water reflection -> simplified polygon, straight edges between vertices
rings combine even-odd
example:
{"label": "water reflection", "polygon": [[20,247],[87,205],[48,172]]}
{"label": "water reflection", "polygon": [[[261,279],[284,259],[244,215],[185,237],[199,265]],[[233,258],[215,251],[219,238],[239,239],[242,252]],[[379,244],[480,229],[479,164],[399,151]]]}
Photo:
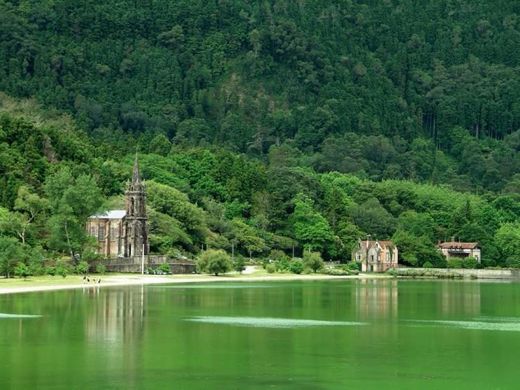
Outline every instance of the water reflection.
{"label": "water reflection", "polygon": [[361,320],[386,319],[394,319],[398,317],[398,280],[392,280],[362,279],[357,282],[355,290],[355,304],[357,312],[357,318]]}
{"label": "water reflection", "polygon": [[146,314],[145,305],[145,290],[143,285],[139,288],[113,289],[87,289],[82,293],[89,298],[92,308],[89,312],[87,317],[85,330],[87,338],[92,342],[119,343],[127,341],[133,341],[143,337],[144,326]]}
{"label": "water reflection", "polygon": [[480,315],[481,309],[481,283],[469,282],[442,281],[440,289],[439,300],[440,312],[447,317]]}
{"label": "water reflection", "polygon": [[[174,386],[181,389],[200,388],[257,388],[272,387],[302,389],[315,388],[376,388],[382,385],[389,389],[416,388],[513,388],[517,385],[515,353],[520,347],[520,284],[385,279],[381,280],[344,280],[309,282],[285,282],[253,285],[249,288],[202,287],[164,288],[121,287],[0,296],[0,312],[38,315],[42,318],[1,320],[0,347],[2,362],[0,369],[0,388],[166,388]],[[366,324],[361,326],[341,326],[353,322]]]}

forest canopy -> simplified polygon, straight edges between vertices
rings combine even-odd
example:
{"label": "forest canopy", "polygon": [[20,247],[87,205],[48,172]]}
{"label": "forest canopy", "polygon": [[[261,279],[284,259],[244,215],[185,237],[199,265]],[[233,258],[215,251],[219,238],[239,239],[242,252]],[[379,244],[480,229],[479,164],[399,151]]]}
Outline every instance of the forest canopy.
{"label": "forest canopy", "polygon": [[520,266],[519,252],[510,244],[520,233],[520,3],[512,1],[427,0],[337,1],[152,0],[146,1],[0,0],[0,247],[4,248],[0,272],[12,273],[12,256],[29,263],[63,255],[91,259],[94,245],[83,229],[89,213],[120,206],[136,148],[148,190],[151,251],[173,256],[198,254],[202,248],[231,251],[250,258],[318,250],[325,259],[347,261],[358,238],[393,239],[400,249],[400,260],[403,264],[445,266],[434,246],[440,240],[479,241],[485,265]]}
{"label": "forest canopy", "polygon": [[241,0],[195,1],[191,0],[117,1],[0,1],[0,89],[16,97],[34,97],[47,106],[70,112],[83,130],[104,142],[111,141],[132,150],[127,136],[150,139],[160,133],[179,146],[217,146],[265,159],[271,146],[285,144],[310,156],[307,164],[319,172],[334,170],[374,180],[400,179],[449,184],[457,190],[515,191],[519,186],[520,110],[520,5],[515,1],[423,0],[389,0],[368,3],[348,0],[299,2],[284,0],[252,2]]}

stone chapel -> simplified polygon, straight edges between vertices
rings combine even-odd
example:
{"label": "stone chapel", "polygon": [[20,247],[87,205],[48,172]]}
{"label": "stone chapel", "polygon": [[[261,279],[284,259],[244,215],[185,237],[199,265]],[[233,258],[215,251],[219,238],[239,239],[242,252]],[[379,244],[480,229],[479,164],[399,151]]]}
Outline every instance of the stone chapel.
{"label": "stone chapel", "polygon": [[140,176],[138,160],[137,155],[134,164],[132,178],[125,193],[126,210],[112,210],[89,217],[86,228],[88,234],[96,238],[97,242],[97,253],[102,255],[106,258],[130,258],[149,254],[148,227],[148,220],[146,210],[146,192],[145,185]]}

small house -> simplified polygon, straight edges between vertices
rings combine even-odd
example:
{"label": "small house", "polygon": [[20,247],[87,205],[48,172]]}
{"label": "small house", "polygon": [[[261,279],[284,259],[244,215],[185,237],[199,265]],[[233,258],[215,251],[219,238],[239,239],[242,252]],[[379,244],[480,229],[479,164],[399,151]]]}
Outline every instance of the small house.
{"label": "small house", "polygon": [[361,268],[363,272],[385,272],[390,269],[398,267],[398,250],[392,241],[384,240],[359,240],[357,245],[352,254],[352,260],[361,263]]}
{"label": "small house", "polygon": [[481,260],[481,250],[477,242],[459,242],[452,241],[448,242],[442,242],[438,244],[438,248],[447,259],[458,259],[463,260],[469,257],[474,257],[480,264]]}

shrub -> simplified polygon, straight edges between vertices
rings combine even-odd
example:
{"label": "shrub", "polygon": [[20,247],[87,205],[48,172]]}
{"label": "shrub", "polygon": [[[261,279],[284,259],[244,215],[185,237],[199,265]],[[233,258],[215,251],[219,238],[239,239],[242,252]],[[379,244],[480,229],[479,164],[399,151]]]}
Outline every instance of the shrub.
{"label": "shrub", "polygon": [[318,252],[306,252],[304,255],[303,261],[304,267],[309,269],[316,273],[316,271],[322,268],[323,266],[323,261],[320,253]]}
{"label": "shrub", "polygon": [[59,275],[63,277],[64,279],[70,272],[69,268],[63,261],[59,261],[56,263],[55,270],[56,275]]}
{"label": "shrub", "polygon": [[386,273],[395,277],[397,276],[398,272],[395,268],[390,268],[392,269],[387,270]]}
{"label": "shrub", "polygon": [[456,259],[450,258],[448,261],[448,268],[462,268],[462,260],[458,259]]}
{"label": "shrub", "polygon": [[54,276],[56,275],[56,267],[52,266],[49,266],[45,267],[45,272],[47,275]]}
{"label": "shrub", "polygon": [[197,260],[197,268],[199,272],[205,272],[213,274],[217,277],[219,273],[224,273],[229,271],[232,267],[230,256],[223,250],[214,250],[210,249],[202,253]]}
{"label": "shrub", "polygon": [[468,257],[462,262],[462,266],[463,268],[472,269],[476,268],[478,264],[479,264],[477,259],[473,257]]}
{"label": "shrub", "polygon": [[103,257],[102,255],[98,254],[93,251],[89,250],[86,251],[82,253],[81,259],[85,262],[89,263],[93,261],[101,260]]}
{"label": "shrub", "polygon": [[29,266],[29,270],[31,275],[36,276],[40,276],[45,274],[46,272],[46,270],[41,264],[36,262],[32,262]]}
{"label": "shrub", "polygon": [[165,263],[163,263],[159,265],[158,269],[163,273],[169,274],[171,273],[169,264]]}
{"label": "shrub", "polygon": [[291,259],[283,251],[274,249],[273,251],[272,249],[269,255],[269,259],[273,260],[274,261],[281,261],[285,260],[288,261]]}
{"label": "shrub", "polygon": [[304,269],[303,263],[301,259],[294,259],[290,262],[289,267],[290,272],[294,273],[295,274],[301,274],[303,271],[303,267]]}
{"label": "shrub", "polygon": [[277,271],[284,272],[282,271],[287,271],[289,270],[290,260],[288,257],[286,258],[282,258],[274,262],[274,263],[276,267]]}
{"label": "shrub", "polygon": [[82,275],[84,275],[88,273],[89,269],[89,264],[85,261],[81,261],[75,268],[76,273]]}
{"label": "shrub", "polygon": [[483,258],[481,262],[481,265],[484,267],[495,267],[497,266],[497,262],[493,259],[487,259]]}
{"label": "shrub", "polygon": [[505,265],[508,267],[513,268],[520,268],[520,259],[508,258],[506,261]]}
{"label": "shrub", "polygon": [[275,264],[268,264],[266,267],[266,271],[271,274],[276,272],[276,268]]}
{"label": "shrub", "polygon": [[347,269],[343,267],[327,267],[323,269],[322,268],[321,273],[328,275],[341,276],[346,276],[351,275],[351,272]]}
{"label": "shrub", "polygon": [[433,264],[430,262],[428,261],[423,264],[423,268],[433,268]]}
{"label": "shrub", "polygon": [[241,256],[236,256],[233,262],[233,269],[238,272],[241,273],[245,270],[245,261],[243,257]]}
{"label": "shrub", "polygon": [[105,265],[103,264],[97,264],[96,267],[96,273],[101,274],[105,274],[107,269]]}
{"label": "shrub", "polygon": [[348,270],[359,271],[361,271],[361,264],[362,263],[353,261],[348,263],[347,262],[346,266]]}
{"label": "shrub", "polygon": [[24,263],[23,262],[19,262],[15,268],[14,271],[15,275],[22,278],[26,279],[29,276],[31,276],[30,270],[28,266]]}

